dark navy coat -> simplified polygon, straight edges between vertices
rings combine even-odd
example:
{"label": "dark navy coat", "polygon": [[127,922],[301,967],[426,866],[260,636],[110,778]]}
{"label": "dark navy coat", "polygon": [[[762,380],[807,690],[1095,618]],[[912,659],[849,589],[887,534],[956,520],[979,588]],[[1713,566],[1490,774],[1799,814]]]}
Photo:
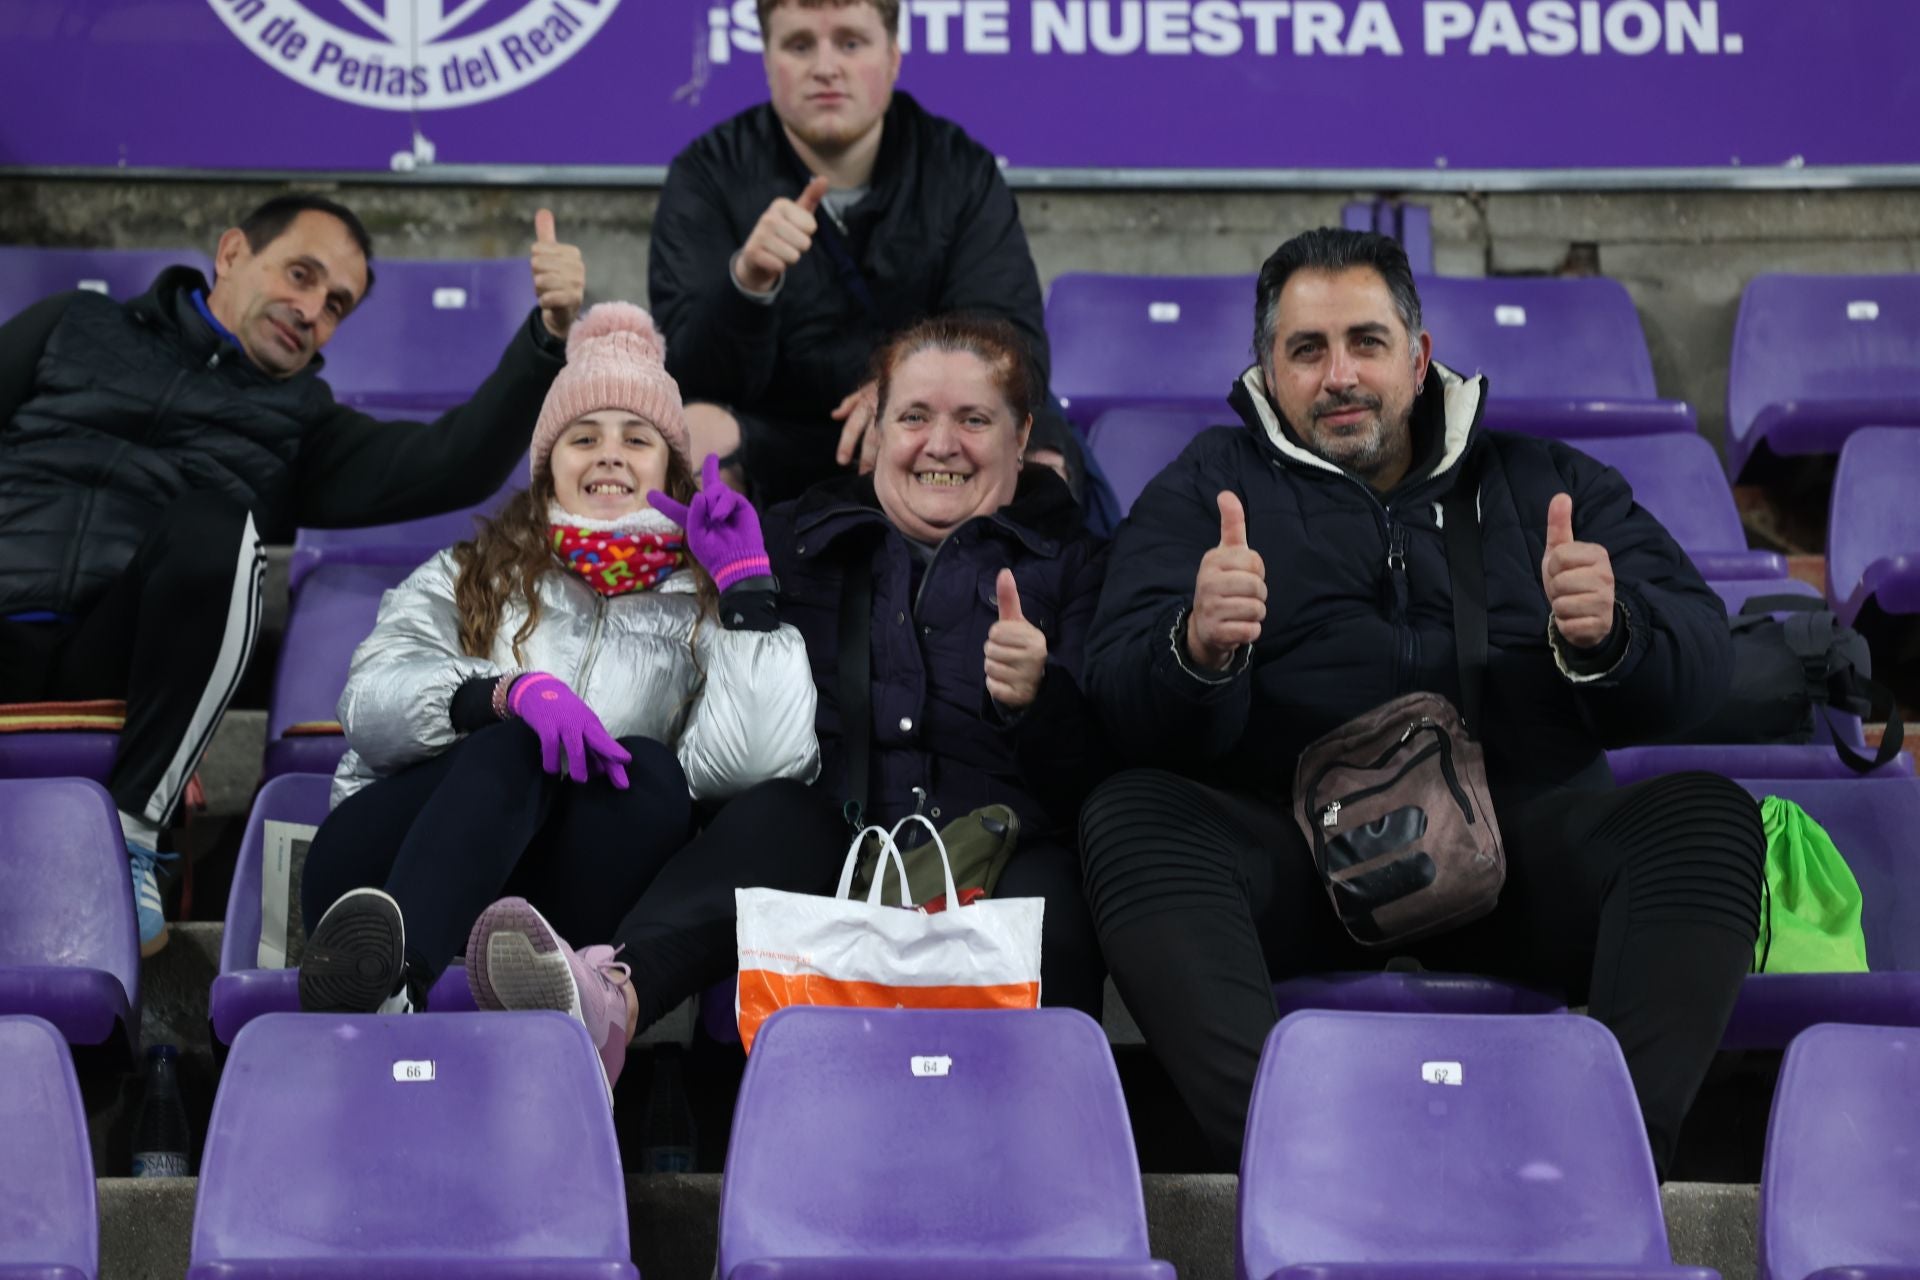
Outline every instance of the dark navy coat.
{"label": "dark navy coat", "polygon": [[[820,784],[844,800],[849,795],[838,667],[841,592],[848,565],[865,556],[872,566],[869,819],[889,823],[915,810],[914,787],[925,789],[928,815],[940,824],[987,804],[1006,803],[1020,815],[1024,833],[1071,839],[1079,804],[1102,773],[1105,756],[1081,687],[1081,661],[1106,564],[1104,545],[1085,532],[1067,486],[1045,468],[1026,467],[1010,505],[955,529],[926,564],[878,507],[871,477],[830,482],[770,511],[765,524],[767,545],[780,586],[780,616],[805,636],[819,695],[816,722],[824,762]],[[1014,571],[1025,617],[1048,637],[1049,664],[1037,700],[1019,716],[1003,717],[986,694],[983,651],[989,629],[998,618],[996,582],[1001,569]]]}
{"label": "dark navy coat", "polygon": [[[1307,450],[1271,406],[1256,368],[1246,371],[1231,400],[1244,422],[1203,432],[1139,497],[1117,538],[1087,657],[1087,690],[1119,746],[1134,761],[1159,763],[1219,784],[1286,796],[1301,749],[1344,722],[1409,691],[1428,690],[1459,698],[1451,588],[1439,505],[1464,468],[1476,484],[1488,599],[1490,655],[1481,736],[1495,792],[1519,798],[1563,785],[1610,786],[1602,749],[1666,737],[1708,717],[1726,693],[1731,655],[1725,609],[1663,527],[1639,505],[1620,474],[1561,442],[1481,430],[1486,379],[1463,379],[1435,364],[1414,410],[1415,462],[1407,480],[1386,496]],[[1220,540],[1216,494],[1236,492],[1246,509],[1249,544],[1263,558],[1270,598],[1261,637],[1228,678],[1211,680],[1187,668],[1180,643],[1201,557]],[[1601,669],[1549,638],[1550,611],[1541,580],[1548,503],[1563,490],[1574,498],[1574,537],[1608,548],[1617,582],[1616,634]]]}

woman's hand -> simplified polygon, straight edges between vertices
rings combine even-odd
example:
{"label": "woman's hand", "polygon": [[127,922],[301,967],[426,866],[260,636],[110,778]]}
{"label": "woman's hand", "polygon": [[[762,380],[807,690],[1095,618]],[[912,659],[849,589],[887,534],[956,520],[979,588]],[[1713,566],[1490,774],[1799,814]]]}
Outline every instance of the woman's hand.
{"label": "woman's hand", "polygon": [[617,789],[626,790],[629,784],[624,765],[631,761],[631,755],[607,732],[596,713],[559,678],[544,672],[533,672],[516,679],[505,701],[509,712],[523,719],[539,738],[544,772],[557,775],[561,772],[561,753],[565,753],[567,774],[575,782],[582,783],[603,772]]}
{"label": "woman's hand", "polygon": [[1009,710],[1022,710],[1034,703],[1044,676],[1048,652],[1046,636],[1024,618],[1013,573],[1010,569],[1002,569],[996,583],[999,617],[991,629],[984,649],[986,682],[989,694],[1000,707]]}

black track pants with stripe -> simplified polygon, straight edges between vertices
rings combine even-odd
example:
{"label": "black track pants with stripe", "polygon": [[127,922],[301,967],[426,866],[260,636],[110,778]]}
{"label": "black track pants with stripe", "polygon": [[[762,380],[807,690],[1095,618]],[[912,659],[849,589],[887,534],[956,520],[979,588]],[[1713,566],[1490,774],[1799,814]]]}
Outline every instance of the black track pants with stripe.
{"label": "black track pants with stripe", "polygon": [[186,494],[169,507],[114,583],[80,617],[48,622],[0,621],[0,702],[124,698],[128,716],[109,786],[118,809],[162,828],[175,820],[188,783],[243,675],[259,631],[265,553],[249,512],[235,503],[208,493]]}

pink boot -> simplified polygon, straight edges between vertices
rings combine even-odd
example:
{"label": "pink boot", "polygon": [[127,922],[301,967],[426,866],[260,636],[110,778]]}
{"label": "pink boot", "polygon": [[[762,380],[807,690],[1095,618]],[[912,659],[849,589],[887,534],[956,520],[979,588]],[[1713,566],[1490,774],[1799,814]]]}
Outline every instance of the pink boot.
{"label": "pink boot", "polygon": [[549,1009],[566,1013],[585,1025],[598,1049],[610,1092],[623,1067],[629,1038],[627,1004],[622,990],[631,979],[628,966],[615,960],[616,949],[602,944],[574,952],[529,902],[511,896],[494,903],[481,914],[470,934],[465,961],[469,984],[478,1009],[491,1011]]}

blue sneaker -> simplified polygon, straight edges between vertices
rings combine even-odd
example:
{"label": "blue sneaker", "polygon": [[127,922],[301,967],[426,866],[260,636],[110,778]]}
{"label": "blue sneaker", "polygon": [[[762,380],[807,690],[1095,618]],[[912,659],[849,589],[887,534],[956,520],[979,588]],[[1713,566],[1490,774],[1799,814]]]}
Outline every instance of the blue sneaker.
{"label": "blue sneaker", "polygon": [[132,883],[140,941],[140,952],[143,959],[153,956],[167,945],[169,936],[156,871],[156,863],[174,861],[180,856],[176,853],[162,853],[128,842]]}

